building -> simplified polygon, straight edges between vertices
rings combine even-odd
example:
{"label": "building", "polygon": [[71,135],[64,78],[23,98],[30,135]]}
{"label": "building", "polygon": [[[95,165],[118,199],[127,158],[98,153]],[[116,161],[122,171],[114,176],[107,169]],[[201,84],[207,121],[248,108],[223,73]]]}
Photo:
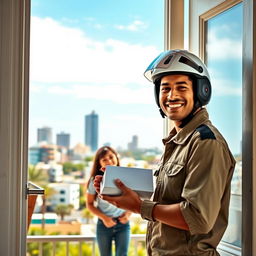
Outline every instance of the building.
{"label": "building", "polygon": [[29,148],[29,163],[33,165],[35,165],[40,162],[41,162],[41,150],[39,146],[33,146]]}
{"label": "building", "polygon": [[48,168],[49,181],[52,182],[62,182],[63,180],[63,166],[58,164],[51,164],[49,170]]}
{"label": "building", "polygon": [[75,161],[79,161],[84,159],[90,152],[90,147],[81,143],[79,143],[75,145],[74,148],[71,149],[69,153],[70,160]]}
{"label": "building", "polygon": [[136,135],[132,136],[132,141],[128,143],[128,150],[131,151],[137,151],[138,149],[138,137],[139,136]]}
{"label": "building", "polygon": [[44,143],[40,143],[40,144],[33,146],[29,148],[29,163],[35,165],[40,162],[48,163],[53,162],[63,162],[61,161],[63,153],[60,151],[56,145],[53,145]]}
{"label": "building", "polygon": [[98,115],[94,112],[96,111],[92,111],[92,113],[88,115],[85,116],[85,144],[90,147],[93,152],[97,150],[98,148]]}
{"label": "building", "polygon": [[37,131],[37,141],[38,143],[43,142],[45,142],[49,144],[52,144],[52,128],[48,127],[41,127],[43,128],[38,128]]}
{"label": "building", "polygon": [[62,133],[57,134],[56,139],[56,143],[59,147],[60,146],[68,148],[70,147],[70,134],[64,132],[60,132]]}
{"label": "building", "polygon": [[54,209],[57,205],[62,204],[67,204],[67,205],[71,204],[73,205],[75,210],[78,210],[80,205],[79,204],[80,188],[79,184],[59,183],[50,183],[49,186],[50,187],[52,188],[57,192],[51,197],[50,202],[51,205]]}

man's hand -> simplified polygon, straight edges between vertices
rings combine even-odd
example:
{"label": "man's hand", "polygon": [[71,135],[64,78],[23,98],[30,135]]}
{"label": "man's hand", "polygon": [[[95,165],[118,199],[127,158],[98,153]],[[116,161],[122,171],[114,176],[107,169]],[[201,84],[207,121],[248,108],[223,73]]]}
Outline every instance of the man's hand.
{"label": "man's hand", "polygon": [[[141,203],[142,202],[140,198],[137,193],[133,191],[129,188],[124,185],[119,179],[115,179],[115,183],[120,190],[122,191],[122,195],[118,196],[114,196],[98,195],[104,200],[105,200],[119,208],[120,208],[136,213],[140,213]],[[100,182],[98,181],[102,179],[96,177],[95,178],[94,184],[95,188],[99,190]]]}

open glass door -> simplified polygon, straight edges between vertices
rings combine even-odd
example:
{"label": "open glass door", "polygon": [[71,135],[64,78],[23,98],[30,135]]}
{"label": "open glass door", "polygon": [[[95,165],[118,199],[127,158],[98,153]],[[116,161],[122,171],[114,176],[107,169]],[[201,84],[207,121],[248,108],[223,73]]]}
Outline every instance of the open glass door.
{"label": "open glass door", "polygon": [[236,166],[233,177],[231,187],[231,197],[229,219],[229,225],[223,238],[223,241],[234,248],[235,246],[241,248],[242,220],[242,154],[241,150],[242,134],[242,3],[240,3],[209,19],[205,24],[206,37],[205,52],[205,61],[211,73],[213,90],[213,96],[209,106],[209,112],[211,119],[215,125],[219,128],[226,139],[236,160]]}
{"label": "open glass door", "polygon": [[242,1],[190,1],[189,7],[191,16],[189,22],[190,31],[189,44],[189,50],[199,55],[204,61],[208,67],[210,73],[213,91],[212,97],[209,105],[207,106],[210,118],[226,139],[237,163],[232,181],[230,209],[229,216],[229,225],[219,247],[220,255],[241,255],[242,237],[242,51],[243,7]]}

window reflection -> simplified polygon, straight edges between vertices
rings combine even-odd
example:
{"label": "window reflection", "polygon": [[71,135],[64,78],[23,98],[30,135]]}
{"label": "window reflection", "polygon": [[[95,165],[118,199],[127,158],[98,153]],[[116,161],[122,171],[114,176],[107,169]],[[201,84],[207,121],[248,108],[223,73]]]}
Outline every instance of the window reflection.
{"label": "window reflection", "polygon": [[241,247],[242,198],[242,154],[241,150],[242,132],[242,3],[235,6],[207,21],[206,27],[207,31],[206,40],[206,63],[209,69],[211,77],[213,90],[212,98],[208,108],[210,117],[214,124],[221,132],[227,141],[232,152],[237,162],[232,182],[229,221],[229,225],[222,240],[237,246]]}

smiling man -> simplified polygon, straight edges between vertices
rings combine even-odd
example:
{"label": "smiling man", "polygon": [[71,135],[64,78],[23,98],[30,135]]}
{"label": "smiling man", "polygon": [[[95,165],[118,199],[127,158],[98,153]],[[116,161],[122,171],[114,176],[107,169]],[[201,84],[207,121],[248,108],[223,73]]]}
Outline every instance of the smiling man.
{"label": "smiling man", "polygon": [[[198,57],[189,52],[182,50],[175,50],[162,53],[153,61],[145,72],[145,76],[155,84],[155,98],[161,114],[174,122],[174,127],[167,138],[163,139],[165,150],[158,168],[155,173],[157,177],[155,193],[152,200],[141,200],[138,195],[123,184],[120,180],[116,180],[116,184],[122,191],[122,195],[117,197],[111,197],[104,195],[99,196],[119,207],[139,214],[148,221],[147,238],[147,247],[148,255],[163,255],[186,256],[193,255],[210,256],[219,255],[216,249],[227,227],[230,196],[230,185],[235,165],[235,161],[225,140],[217,129],[210,122],[206,108],[211,96],[211,87],[210,78],[206,67]],[[101,177],[97,176],[94,185],[99,192]]]}
{"label": "smiling man", "polygon": [[160,93],[159,98],[160,106],[162,110],[168,118],[178,123],[177,128],[179,127],[179,122],[188,116],[191,112],[193,108],[194,103],[193,98],[194,93],[193,92],[192,80],[186,75],[167,75],[162,78],[160,84]]}

